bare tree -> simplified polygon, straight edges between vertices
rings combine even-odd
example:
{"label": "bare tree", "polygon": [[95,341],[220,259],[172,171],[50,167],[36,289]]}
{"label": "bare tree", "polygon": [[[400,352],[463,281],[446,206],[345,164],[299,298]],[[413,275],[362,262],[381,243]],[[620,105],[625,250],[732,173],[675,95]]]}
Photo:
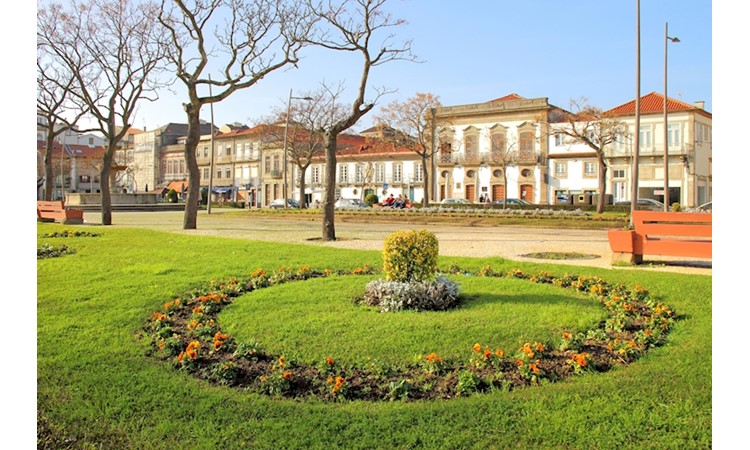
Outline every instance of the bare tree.
{"label": "bare tree", "polygon": [[627,127],[624,123],[613,116],[606,115],[600,108],[589,105],[586,98],[570,100],[570,111],[556,110],[550,120],[549,134],[561,134],[566,136],[565,142],[569,144],[584,144],[595,152],[598,163],[598,189],[600,194],[597,203],[597,213],[601,214],[604,210],[606,190],[606,176],[608,169],[605,152],[605,148],[619,139],[627,136]]}
{"label": "bare tree", "polygon": [[382,108],[377,120],[383,125],[393,129],[394,133],[386,134],[385,139],[390,140],[400,146],[406,146],[421,157],[424,185],[424,196],[422,202],[423,206],[428,207],[430,196],[430,169],[432,160],[438,149],[433,142],[432,135],[434,116],[433,118],[434,109],[442,106],[438,96],[428,93],[417,93],[416,95],[402,102],[394,101]]}
{"label": "bare tree", "polygon": [[[168,49],[168,58],[176,73],[176,78],[183,83],[187,91],[188,100],[183,106],[187,115],[188,127],[185,148],[185,155],[189,179],[188,192],[183,225],[183,229],[196,229],[199,199],[200,175],[195,152],[200,140],[200,115],[202,106],[219,102],[237,91],[254,85],[269,74],[288,65],[297,65],[299,51],[314,24],[312,17],[300,1],[268,0],[162,0],[162,9],[158,16],[160,22],[168,31],[171,37]],[[211,78],[212,72],[218,76],[215,80]]]}
{"label": "bare tree", "polygon": [[505,134],[490,134],[490,165],[500,167],[503,177],[503,191],[504,193],[502,201],[503,208],[506,208],[506,203],[508,188],[507,184],[508,176],[508,169],[513,166],[517,165],[519,159],[517,149],[518,142],[515,138],[509,144],[505,139]]}
{"label": "bare tree", "polygon": [[[330,101],[330,91],[323,86],[316,91],[300,93],[300,97],[307,101],[298,101],[275,109],[277,121],[285,121],[287,113],[289,114],[289,128],[286,133],[288,159],[298,170],[299,202],[300,208],[304,208],[306,204],[305,197],[305,181],[306,173],[314,158],[324,155],[323,145],[324,137],[320,130],[330,127],[332,123],[342,118],[347,112],[344,106]],[[284,135],[275,136],[279,141],[283,143]],[[344,89],[340,88],[339,92]]]}
{"label": "bare tree", "polygon": [[[381,88],[375,90],[375,98],[369,102],[365,101],[370,72],[373,68],[392,61],[401,60],[414,60],[411,51],[411,40],[399,45],[392,45],[395,35],[389,34],[378,43],[374,41],[381,31],[405,24],[403,20],[394,19],[384,9],[385,0],[347,0],[319,2],[314,0],[306,0],[309,6],[320,20],[323,26],[310,38],[309,42],[330,50],[355,53],[362,57],[362,72],[356,94],[349,113],[321,131],[323,135],[326,161],[326,183],[323,214],[322,241],[336,241],[334,218],[335,204],[335,182],[337,162],[336,153],[338,135],[353,126],[362,117],[371,111],[380,97],[392,91]],[[331,92],[332,104],[337,104],[335,92]]]}
{"label": "bare tree", "polygon": [[36,183],[45,185],[43,197],[44,200],[52,200],[54,186],[52,182],[54,178],[52,163],[52,152],[55,139],[61,134],[75,127],[78,120],[88,111],[77,107],[71,101],[70,91],[75,88],[75,77],[64,65],[55,63],[55,56],[46,52],[44,46],[38,44],[37,51],[37,115],[43,119],[38,125],[46,130],[45,137],[44,174]]}
{"label": "bare tree", "polygon": [[57,3],[39,9],[37,35],[38,45],[51,55],[73,75],[75,88],[67,90],[74,102],[91,114],[95,125],[83,131],[99,131],[107,142],[100,173],[102,225],[112,225],[111,206],[110,177],[113,159],[119,142],[127,132],[140,100],[158,100],[157,90],[162,86],[155,78],[162,57],[159,30],[155,25],[156,4],[146,1],[114,0],[71,0],[68,9]]}

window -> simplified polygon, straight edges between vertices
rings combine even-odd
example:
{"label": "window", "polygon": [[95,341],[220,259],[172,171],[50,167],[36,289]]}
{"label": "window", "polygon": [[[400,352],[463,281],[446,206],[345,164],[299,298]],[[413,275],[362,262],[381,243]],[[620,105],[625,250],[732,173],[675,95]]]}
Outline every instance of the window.
{"label": "window", "polygon": [[231,156],[232,154],[232,150],[231,146],[227,145],[226,148],[226,156]]}
{"label": "window", "polygon": [[185,172],[185,162],[184,160],[180,160],[179,163],[179,172],[180,174],[184,174]]}
{"label": "window", "polygon": [[217,179],[221,178],[221,169],[218,169],[217,172]]}
{"label": "window", "polygon": [[264,165],[264,169],[266,173],[270,172],[271,170],[271,161],[270,156],[266,156],[265,158]]}
{"label": "window", "polygon": [[562,133],[556,133],[555,136],[555,145],[558,146],[563,146],[565,143],[565,135]]}
{"label": "window", "polygon": [[90,177],[89,175],[80,175],[79,178],[79,182],[82,183],[89,183],[91,182]]}
{"label": "window", "polygon": [[348,183],[348,165],[344,164],[343,164],[339,166],[339,183]]}
{"label": "window", "polygon": [[584,165],[584,176],[590,177],[592,176],[596,176],[596,163],[594,162],[585,162]]}
{"label": "window", "polygon": [[208,148],[206,145],[203,149],[203,155],[204,157],[208,157]]}
{"label": "window", "polygon": [[612,172],[612,177],[616,179],[624,179],[625,177],[625,170],[623,169],[614,169]]}
{"label": "window", "polygon": [[312,183],[317,184],[321,183],[320,182],[320,167],[318,166],[313,166],[311,170],[311,177]]}
{"label": "window", "polygon": [[506,138],[505,133],[496,132],[491,135],[491,147],[492,145],[491,152],[495,155],[500,155],[505,152],[506,148]]}
{"label": "window", "polygon": [[668,146],[672,147],[673,146],[680,146],[680,124],[676,123],[675,124],[669,123],[668,126]]}
{"label": "window", "polygon": [[203,171],[203,179],[206,180],[209,178],[209,170],[208,168],[204,168]]}
{"label": "window", "polygon": [[229,179],[230,177],[231,179],[231,170],[230,168],[226,168],[225,171],[225,178]]}
{"label": "window", "polygon": [[532,131],[520,132],[519,151],[519,156],[521,160],[527,160],[533,159],[534,155],[534,137]]}
{"label": "window", "polygon": [[383,183],[385,180],[385,168],[383,164],[377,164],[376,167],[376,180],[374,180],[378,183]]}
{"label": "window", "polygon": [[464,141],[465,153],[467,155],[476,155],[478,148],[478,137],[474,134],[469,134],[464,137]]}
{"label": "window", "polygon": [[243,146],[244,152],[244,157],[245,159],[249,159],[251,155],[251,152],[250,145],[247,141]]}
{"label": "window", "polygon": [[280,156],[278,155],[274,155],[273,158],[273,171],[277,173],[280,171]]}
{"label": "window", "polygon": [[355,175],[357,184],[358,183],[362,183],[364,178],[363,171],[363,166],[357,163],[356,168],[356,173]]}
{"label": "window", "polygon": [[414,169],[415,171],[414,178],[416,182],[422,182],[423,180],[423,171],[422,167],[423,167],[421,163],[416,163]]}
{"label": "window", "polygon": [[565,162],[556,162],[555,165],[555,176],[560,177],[565,177],[567,172],[567,163]]}
{"label": "window", "polygon": [[652,147],[652,134],[650,126],[641,126],[639,136],[640,141],[639,142],[639,148],[646,147]]}
{"label": "window", "polygon": [[394,182],[401,182],[402,180],[402,165],[400,164],[394,164],[393,168],[393,172]]}

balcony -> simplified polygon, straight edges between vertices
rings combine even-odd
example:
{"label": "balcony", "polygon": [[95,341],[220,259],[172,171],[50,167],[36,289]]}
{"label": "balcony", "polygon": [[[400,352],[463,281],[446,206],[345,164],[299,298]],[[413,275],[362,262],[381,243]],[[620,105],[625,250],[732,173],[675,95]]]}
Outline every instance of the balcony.
{"label": "balcony", "polygon": [[270,177],[274,179],[279,179],[283,178],[283,171],[279,170],[273,170],[269,172],[267,172]]}
{"label": "balcony", "polygon": [[[609,158],[628,157],[632,157],[633,153],[633,144],[626,144],[616,147],[607,147],[605,150],[605,156]],[[664,148],[663,144],[655,144],[648,146],[640,145],[639,156],[644,157],[648,157],[652,156],[657,157],[664,155]],[[668,155],[672,156],[685,155],[692,155],[695,151],[695,146],[691,144],[682,144],[678,145],[671,145],[668,149]]]}

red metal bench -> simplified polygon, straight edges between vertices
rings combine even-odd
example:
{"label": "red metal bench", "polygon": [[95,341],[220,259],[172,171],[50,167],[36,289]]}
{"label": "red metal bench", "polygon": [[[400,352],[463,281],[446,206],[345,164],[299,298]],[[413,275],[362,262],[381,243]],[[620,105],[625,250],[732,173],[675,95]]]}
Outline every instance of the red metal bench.
{"label": "red metal bench", "polygon": [[83,224],[83,210],[77,209],[66,208],[63,201],[37,201],[37,220],[41,222],[57,222],[67,224]]}
{"label": "red metal bench", "polygon": [[644,255],[680,256],[712,259],[712,213],[693,213],[649,211],[633,211],[633,230],[609,230],[609,236],[610,246],[613,252],[612,261],[619,262],[642,263]]}

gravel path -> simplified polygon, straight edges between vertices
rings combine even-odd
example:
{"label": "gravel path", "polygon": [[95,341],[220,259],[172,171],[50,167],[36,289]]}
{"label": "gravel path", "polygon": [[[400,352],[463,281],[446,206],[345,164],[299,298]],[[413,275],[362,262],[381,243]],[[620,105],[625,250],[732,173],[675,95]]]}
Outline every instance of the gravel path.
{"label": "gravel path", "polygon": [[[213,209],[211,215],[202,210],[198,216],[198,230],[182,230],[184,212],[128,212],[114,211],[112,217],[113,227],[138,227],[191,235],[203,235],[293,243],[352,249],[381,250],[385,237],[392,232],[401,229],[427,229],[437,235],[441,256],[498,257],[513,260],[605,268],[616,270],[635,270],[630,267],[612,266],[606,230],[589,230],[511,226],[493,226],[479,227],[444,225],[421,225],[390,223],[362,223],[337,220],[336,225],[337,242],[321,242],[322,226],[320,220],[305,219],[295,220],[255,216],[251,217],[226,213],[219,209]],[[636,269],[712,275],[712,265],[711,260],[662,257],[645,257],[644,262]],[[589,259],[571,259],[561,260],[533,258],[525,255],[540,252],[559,252],[589,255]],[[101,224],[101,213],[87,211],[84,215],[85,224]]]}

